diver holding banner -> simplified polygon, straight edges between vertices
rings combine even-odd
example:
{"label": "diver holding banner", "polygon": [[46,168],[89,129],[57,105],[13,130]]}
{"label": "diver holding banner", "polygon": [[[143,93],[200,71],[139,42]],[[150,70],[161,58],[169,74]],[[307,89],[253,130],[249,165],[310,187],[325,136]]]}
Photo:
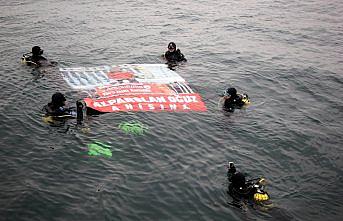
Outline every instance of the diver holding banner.
{"label": "diver holding banner", "polygon": [[62,93],[58,92],[57,92],[52,95],[51,102],[50,102],[42,108],[46,113],[46,114],[50,116],[61,117],[75,117],[77,112],[73,111],[73,108],[66,108],[65,105],[66,98],[65,97]]}
{"label": "diver holding banner", "polygon": [[78,121],[82,121],[84,119],[85,115],[98,115],[102,113],[86,106],[85,102],[82,100],[78,100],[76,103],[76,107],[64,107],[67,105],[65,104],[66,100],[65,95],[59,92],[57,92],[52,95],[51,102],[44,106],[42,110],[45,112],[45,117],[48,118],[53,121],[54,120],[63,120],[73,118],[77,118]]}

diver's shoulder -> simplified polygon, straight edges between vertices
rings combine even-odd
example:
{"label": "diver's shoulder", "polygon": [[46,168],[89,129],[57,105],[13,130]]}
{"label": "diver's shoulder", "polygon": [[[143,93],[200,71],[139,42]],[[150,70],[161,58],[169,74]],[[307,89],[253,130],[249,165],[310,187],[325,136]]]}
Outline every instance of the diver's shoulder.
{"label": "diver's shoulder", "polygon": [[47,61],[47,60],[48,59],[43,56],[39,55],[37,58],[38,60],[42,60]]}

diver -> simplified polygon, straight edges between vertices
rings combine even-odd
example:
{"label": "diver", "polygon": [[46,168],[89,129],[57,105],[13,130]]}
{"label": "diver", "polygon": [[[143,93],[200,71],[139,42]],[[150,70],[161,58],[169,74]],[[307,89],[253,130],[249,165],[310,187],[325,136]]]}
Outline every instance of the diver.
{"label": "diver", "polygon": [[237,90],[234,88],[228,88],[223,94],[222,103],[223,101],[223,109],[229,112],[235,112],[233,111],[237,108],[241,108],[245,105],[251,103],[247,94],[237,94]]}
{"label": "diver", "polygon": [[176,48],[176,44],[174,42],[170,42],[168,45],[168,51],[166,51],[164,56],[168,63],[184,62],[188,61],[187,60],[183,54],[181,53],[180,49],[178,49]]}
{"label": "diver", "polygon": [[98,115],[102,113],[98,111],[86,106],[86,103],[82,100],[80,100],[76,101],[76,107],[65,107],[66,98],[65,97],[62,93],[58,92],[57,92],[52,95],[51,102],[48,103],[48,104],[43,107],[43,111],[45,112],[45,116],[48,117],[55,119],[60,119],[77,118],[78,122],[83,120],[85,115]]}
{"label": "diver", "polygon": [[237,172],[235,166],[233,162],[229,162],[227,174],[228,179],[230,183],[228,189],[228,194],[234,199],[234,204],[239,205],[241,201],[247,200],[249,202],[265,206],[271,205],[269,194],[265,190],[266,180],[263,178],[258,178],[247,181],[244,174],[240,172]]}
{"label": "diver", "polygon": [[34,46],[32,49],[32,51],[24,54],[21,59],[21,62],[29,66],[39,67],[43,66],[51,64],[50,63],[46,58],[42,56],[43,52],[43,50],[38,46]]}
{"label": "diver", "polygon": [[71,118],[76,117],[76,113],[75,108],[71,107],[72,108],[66,108],[65,105],[66,98],[65,97],[62,93],[58,92],[57,92],[52,95],[51,102],[50,102],[46,105],[43,108],[43,110],[47,116],[59,117],[66,118]]}

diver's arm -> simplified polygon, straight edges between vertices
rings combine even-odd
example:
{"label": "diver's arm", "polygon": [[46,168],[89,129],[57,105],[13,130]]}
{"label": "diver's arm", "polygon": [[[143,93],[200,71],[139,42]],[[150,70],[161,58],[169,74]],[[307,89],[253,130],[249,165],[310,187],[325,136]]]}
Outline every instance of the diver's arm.
{"label": "diver's arm", "polygon": [[236,173],[236,169],[233,162],[229,162],[228,168],[227,175],[229,181],[232,182],[232,176]]}
{"label": "diver's arm", "polygon": [[48,107],[47,112],[48,115],[59,117],[76,117],[76,114],[75,107],[70,107],[66,108],[64,107],[60,107],[56,109],[54,109],[50,107]]}
{"label": "diver's arm", "polygon": [[39,60],[43,60],[47,61],[47,59],[45,57],[41,56],[39,56]]}
{"label": "diver's arm", "polygon": [[182,61],[186,62],[187,60],[184,55],[184,54],[181,53],[180,49],[177,49],[178,61]]}
{"label": "diver's arm", "polygon": [[165,58],[168,62],[172,60],[171,57],[171,55],[169,51],[166,51],[164,56]]}

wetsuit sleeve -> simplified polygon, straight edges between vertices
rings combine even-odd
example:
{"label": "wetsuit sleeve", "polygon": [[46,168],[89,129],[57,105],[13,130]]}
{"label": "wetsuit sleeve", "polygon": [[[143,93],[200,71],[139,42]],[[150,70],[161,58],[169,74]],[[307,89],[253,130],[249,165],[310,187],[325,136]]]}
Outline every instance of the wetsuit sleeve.
{"label": "wetsuit sleeve", "polygon": [[183,55],[179,49],[177,49],[178,59],[178,61],[182,61],[186,62],[187,60],[184,55]]}
{"label": "wetsuit sleeve", "polygon": [[165,52],[165,58],[167,61],[171,61],[172,60],[171,55],[169,51]]}
{"label": "wetsuit sleeve", "polygon": [[44,65],[42,64],[47,64],[48,62],[48,61],[45,57],[38,55],[40,56],[33,56],[31,57],[31,61],[34,62],[35,65],[38,66],[38,67]]}
{"label": "wetsuit sleeve", "polygon": [[43,111],[45,111],[47,115],[54,116],[71,115],[72,115],[72,110],[68,108],[61,107],[57,108],[54,108],[48,105],[46,105],[43,109]]}
{"label": "wetsuit sleeve", "polygon": [[67,109],[66,109],[62,107],[55,109],[52,114],[56,116],[66,115],[69,114]]}
{"label": "wetsuit sleeve", "polygon": [[64,115],[71,115],[72,117],[76,117],[77,114],[76,107],[70,107],[66,108],[62,108],[65,110],[63,111]]}
{"label": "wetsuit sleeve", "polygon": [[28,56],[30,57],[26,57],[25,60],[26,65],[29,66],[33,65],[37,66],[38,65],[36,61],[33,60],[32,56]]}

